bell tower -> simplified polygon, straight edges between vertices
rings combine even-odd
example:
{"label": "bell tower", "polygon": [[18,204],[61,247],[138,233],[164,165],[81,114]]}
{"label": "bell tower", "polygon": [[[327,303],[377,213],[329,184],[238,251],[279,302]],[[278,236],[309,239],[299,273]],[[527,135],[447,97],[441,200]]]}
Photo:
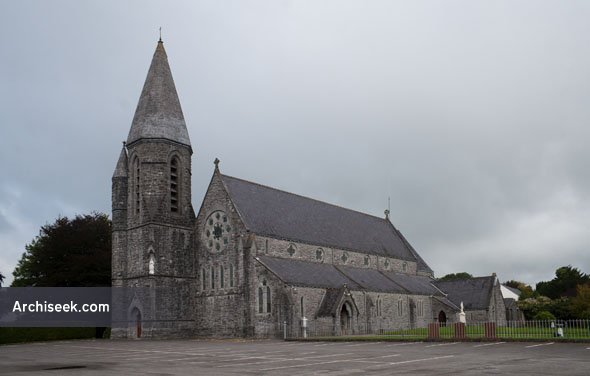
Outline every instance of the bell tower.
{"label": "bell tower", "polygon": [[138,337],[154,337],[179,336],[179,332],[189,335],[192,319],[190,291],[194,273],[192,249],[195,217],[191,202],[191,164],[192,148],[162,39],[157,44],[126,142],[123,147],[113,177],[113,235],[112,286],[149,287],[149,296],[138,297],[127,310],[141,318],[141,326],[135,324],[125,334],[122,330],[117,336]]}

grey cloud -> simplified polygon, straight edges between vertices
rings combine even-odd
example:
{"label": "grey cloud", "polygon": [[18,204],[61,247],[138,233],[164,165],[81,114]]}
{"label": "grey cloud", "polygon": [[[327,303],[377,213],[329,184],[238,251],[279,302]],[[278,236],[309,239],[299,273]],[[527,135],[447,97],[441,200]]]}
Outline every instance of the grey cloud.
{"label": "grey cloud", "polygon": [[[4,69],[0,70],[0,159],[3,163],[2,183],[20,187],[24,195],[11,199],[26,226],[39,226],[59,216],[94,210],[110,212],[110,179],[122,144],[127,135],[157,38],[157,28],[163,25],[164,39],[195,153],[193,160],[193,205],[198,208],[211,175],[213,158],[220,157],[222,172],[380,216],[391,196],[392,218],[438,274],[465,270],[479,275],[495,271],[508,279],[520,275],[531,283],[550,276],[565,260],[590,273],[584,247],[590,240],[574,231],[577,227],[588,228],[590,219],[571,207],[587,207],[590,191],[588,164],[590,160],[587,95],[590,85],[589,12],[584,2],[557,3],[548,1],[475,3],[469,2],[314,1],[181,2],[169,4],[104,1],[82,5],[72,1],[6,3],[0,16],[0,32],[6,36],[0,54]],[[532,232],[517,226],[540,216],[561,230],[552,234],[541,225]],[[11,229],[15,241],[24,244],[35,236]],[[550,233],[546,247],[535,242],[536,231]],[[551,247],[560,243],[563,260],[551,256]],[[514,246],[506,245],[505,238],[513,239]]]}

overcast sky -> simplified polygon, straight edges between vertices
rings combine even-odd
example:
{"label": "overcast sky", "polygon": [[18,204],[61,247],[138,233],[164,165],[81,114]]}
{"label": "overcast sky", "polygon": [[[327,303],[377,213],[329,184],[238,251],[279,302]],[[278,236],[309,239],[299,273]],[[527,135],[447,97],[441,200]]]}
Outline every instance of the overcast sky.
{"label": "overcast sky", "polygon": [[301,1],[100,1],[4,1],[0,14],[0,244],[0,271],[12,282],[12,272],[26,245],[38,234],[39,227],[62,216],[99,211],[111,214],[111,178],[122,143],[126,138],[158,36],[160,26],[193,146],[193,206],[198,209],[218,156],[221,172],[382,217],[391,196],[391,219],[439,276],[463,270],[478,276],[496,272],[501,280],[517,279],[530,283],[551,279],[557,267],[570,264],[590,273],[590,1]]}

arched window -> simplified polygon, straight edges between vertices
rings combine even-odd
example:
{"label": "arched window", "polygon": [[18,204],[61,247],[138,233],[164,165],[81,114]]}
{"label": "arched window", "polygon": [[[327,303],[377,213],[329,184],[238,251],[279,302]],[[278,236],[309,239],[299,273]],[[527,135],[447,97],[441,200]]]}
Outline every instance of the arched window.
{"label": "arched window", "polygon": [[301,317],[304,317],[304,297],[301,297],[300,300],[300,305]]}
{"label": "arched window", "polygon": [[271,295],[271,291],[270,287],[267,283],[266,278],[259,282],[258,291],[258,313],[270,313],[272,304]]}
{"label": "arched window", "polygon": [[405,261],[402,265],[402,269],[404,273],[405,272],[407,271],[407,264]]}
{"label": "arched window", "polygon": [[135,178],[134,187],[134,192],[135,202],[134,200],[135,208],[135,213],[138,214],[140,213],[140,169],[139,158],[135,157],[133,165]]}
{"label": "arched window", "polygon": [[398,301],[398,315],[401,316],[403,315],[403,299],[400,297]]}
{"label": "arched window", "polygon": [[229,273],[230,283],[230,287],[234,287],[234,269],[233,264],[230,264],[229,271],[230,275]]}
{"label": "arched window", "polygon": [[211,266],[211,289],[215,289],[215,270],[214,266]]}
{"label": "arched window", "polygon": [[259,313],[263,313],[264,303],[264,295],[262,287],[259,287],[258,290],[258,311]]}
{"label": "arched window", "polygon": [[220,287],[223,289],[225,286],[224,270],[224,266],[222,264],[220,267]]}
{"label": "arched window", "polygon": [[171,212],[178,212],[178,203],[179,197],[178,193],[179,175],[179,162],[177,157],[172,157],[170,164],[170,208]]}
{"label": "arched window", "polygon": [[417,304],[417,313],[418,317],[423,317],[424,313],[424,304],[423,300],[419,300]]}
{"label": "arched window", "polygon": [[148,270],[148,274],[150,275],[154,275],[155,273],[155,258],[153,253],[151,251],[149,255]]}
{"label": "arched window", "polygon": [[203,291],[206,290],[206,275],[205,270],[203,267],[201,271],[202,273],[202,289]]}

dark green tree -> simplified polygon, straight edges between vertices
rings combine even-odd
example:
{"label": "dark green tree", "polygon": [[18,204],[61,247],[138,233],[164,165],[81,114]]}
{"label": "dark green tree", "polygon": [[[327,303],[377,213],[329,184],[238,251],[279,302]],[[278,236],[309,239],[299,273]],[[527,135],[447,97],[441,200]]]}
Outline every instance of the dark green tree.
{"label": "dark green tree", "polygon": [[4,276],[0,271],[0,287],[1,287],[5,277]]}
{"label": "dark green tree", "polygon": [[577,289],[577,293],[576,297],[572,298],[571,303],[571,309],[574,316],[578,319],[590,319],[590,283],[585,285],[578,285]]}
{"label": "dark green tree", "polygon": [[576,287],[590,282],[590,276],[581,272],[580,270],[569,265],[558,268],[555,273],[556,276],[550,281],[545,281],[537,283],[536,290],[538,294],[554,299],[564,296],[575,296],[576,292]]}
{"label": "dark green tree", "polygon": [[60,217],[53,224],[49,224],[42,227],[38,236],[25,246],[26,252],[24,252],[13,273],[14,279],[12,287],[36,286],[41,287],[77,287],[110,286],[111,282],[111,222],[106,214],[98,213],[93,213],[85,215],[78,215],[71,220],[66,217]]}
{"label": "dark green tree", "polygon": [[458,273],[451,273],[444,276],[438,279],[440,281],[451,281],[467,279],[473,278],[473,277],[470,273],[464,272],[460,272]]}

